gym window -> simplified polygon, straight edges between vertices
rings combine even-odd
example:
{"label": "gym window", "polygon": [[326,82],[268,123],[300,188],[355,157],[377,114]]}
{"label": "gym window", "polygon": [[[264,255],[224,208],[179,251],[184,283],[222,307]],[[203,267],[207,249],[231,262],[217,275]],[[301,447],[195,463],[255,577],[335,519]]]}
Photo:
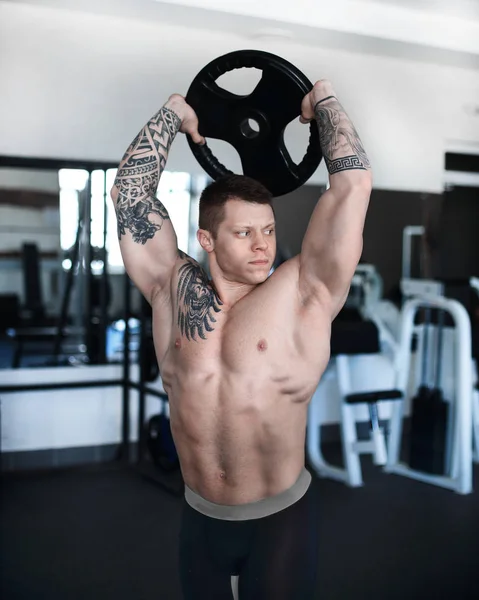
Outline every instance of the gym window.
{"label": "gym window", "polygon": [[[78,169],[60,169],[59,174],[60,196],[60,241],[62,250],[67,253],[73,248],[77,234],[80,204],[90,197],[91,234],[90,238],[92,247],[103,248],[104,232],[104,200],[106,197],[106,249],[108,253],[108,265],[111,272],[122,272],[124,268],[117,233],[115,209],[109,195],[117,170],[113,169],[92,171],[90,179],[88,170]],[[197,254],[195,230],[196,213],[194,204],[197,199],[192,190],[197,188],[196,179],[187,173],[165,171],[160,179],[157,196],[167,209],[177,235],[179,249],[193,256]],[[71,267],[71,261],[66,257],[63,261],[63,268],[67,270]],[[92,264],[92,268],[101,271],[103,264]]]}

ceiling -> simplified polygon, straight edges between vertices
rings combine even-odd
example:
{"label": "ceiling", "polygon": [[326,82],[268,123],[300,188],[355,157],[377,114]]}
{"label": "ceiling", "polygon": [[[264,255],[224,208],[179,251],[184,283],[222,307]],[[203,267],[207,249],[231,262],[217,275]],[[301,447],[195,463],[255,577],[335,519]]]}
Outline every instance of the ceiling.
{"label": "ceiling", "polygon": [[448,16],[452,16],[469,19],[472,18],[478,21],[479,17],[479,0],[456,0],[451,2],[451,0],[362,0],[366,2],[373,2],[392,6],[396,6],[431,13],[437,13]]}
{"label": "ceiling", "polygon": [[132,18],[152,22],[156,21],[182,26],[235,33],[251,41],[273,38],[292,43],[325,47],[355,52],[370,53],[420,61],[479,69],[479,0],[347,0],[336,0],[332,3],[325,0],[188,0],[7,0],[19,3],[125,18]]}

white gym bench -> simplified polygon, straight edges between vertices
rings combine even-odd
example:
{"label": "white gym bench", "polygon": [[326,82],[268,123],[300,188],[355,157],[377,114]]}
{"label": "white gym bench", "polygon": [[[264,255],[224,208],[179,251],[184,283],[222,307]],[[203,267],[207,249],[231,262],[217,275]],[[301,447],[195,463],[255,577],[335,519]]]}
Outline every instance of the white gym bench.
{"label": "white gym bench", "polygon": [[[340,333],[332,336],[332,363],[329,367],[335,369],[340,398],[340,430],[345,468],[334,466],[326,461],[321,450],[321,424],[320,419],[321,407],[319,402],[313,400],[309,407],[307,434],[307,448],[308,458],[311,466],[319,476],[326,477],[345,483],[353,488],[363,485],[362,473],[360,459],[360,454],[371,454],[376,465],[386,465],[387,459],[385,433],[379,422],[378,403],[386,400],[402,401],[404,391],[394,384],[403,379],[395,371],[395,363],[390,360],[388,366],[394,370],[392,379],[394,385],[386,389],[380,388],[359,391],[352,381],[352,361],[360,357],[374,366],[374,361],[387,361],[387,357],[381,355],[381,328],[370,320],[359,322],[337,323],[335,331]],[[368,440],[358,440],[356,425],[364,411],[364,406],[368,406],[371,429]]]}

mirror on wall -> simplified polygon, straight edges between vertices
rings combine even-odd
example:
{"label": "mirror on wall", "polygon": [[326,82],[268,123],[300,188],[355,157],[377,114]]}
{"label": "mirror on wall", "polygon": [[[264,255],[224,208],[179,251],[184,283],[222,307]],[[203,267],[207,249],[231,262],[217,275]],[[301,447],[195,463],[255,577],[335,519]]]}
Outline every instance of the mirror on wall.
{"label": "mirror on wall", "polygon": [[[125,274],[117,235],[115,210],[109,196],[117,170],[112,165],[50,164],[48,168],[2,164],[0,168],[0,368],[16,368],[66,365],[101,364],[121,361],[124,324],[123,292]],[[169,213],[177,234],[179,248],[197,259],[201,259],[196,235],[199,194],[207,182],[206,178],[178,172],[164,172],[157,192]],[[139,293],[133,295],[133,318],[140,304]],[[136,347],[133,334],[132,349]]]}
{"label": "mirror on wall", "polygon": [[56,314],[61,284],[59,262],[61,258],[60,247],[60,191],[57,170],[14,167],[0,167],[0,364],[2,368],[20,366],[23,343],[22,333],[33,328],[51,329],[56,324]]}

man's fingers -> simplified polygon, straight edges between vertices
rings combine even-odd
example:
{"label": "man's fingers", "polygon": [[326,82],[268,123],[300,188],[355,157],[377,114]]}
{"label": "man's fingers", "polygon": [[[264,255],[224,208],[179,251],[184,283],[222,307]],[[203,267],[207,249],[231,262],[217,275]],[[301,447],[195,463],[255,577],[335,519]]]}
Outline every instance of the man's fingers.
{"label": "man's fingers", "polygon": [[309,119],[305,118],[301,115],[299,118],[300,122],[303,124],[307,124],[311,122],[312,120],[312,118]]}
{"label": "man's fingers", "polygon": [[307,124],[312,121],[314,117],[314,113],[313,108],[311,104],[311,94],[309,93],[303,98],[301,106],[300,117],[300,122],[303,124]]}

